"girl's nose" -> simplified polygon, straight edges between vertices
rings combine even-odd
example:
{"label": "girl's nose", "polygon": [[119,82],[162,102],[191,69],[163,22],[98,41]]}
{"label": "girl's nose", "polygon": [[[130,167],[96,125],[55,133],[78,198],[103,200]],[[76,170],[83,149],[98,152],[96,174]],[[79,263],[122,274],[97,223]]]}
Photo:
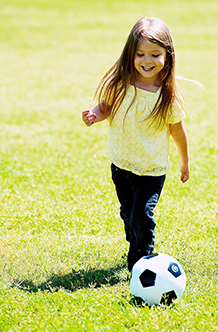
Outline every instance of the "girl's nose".
{"label": "girl's nose", "polygon": [[145,55],[144,60],[144,62],[149,63],[151,62],[151,58],[150,57]]}

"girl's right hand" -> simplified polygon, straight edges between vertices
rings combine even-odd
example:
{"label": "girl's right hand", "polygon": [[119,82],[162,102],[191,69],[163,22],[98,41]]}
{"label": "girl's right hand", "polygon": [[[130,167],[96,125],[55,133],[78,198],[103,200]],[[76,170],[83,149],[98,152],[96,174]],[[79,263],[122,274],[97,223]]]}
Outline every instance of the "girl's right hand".
{"label": "girl's right hand", "polygon": [[82,119],[87,126],[90,126],[94,124],[95,120],[97,117],[95,113],[94,113],[90,110],[84,110],[82,113]]}

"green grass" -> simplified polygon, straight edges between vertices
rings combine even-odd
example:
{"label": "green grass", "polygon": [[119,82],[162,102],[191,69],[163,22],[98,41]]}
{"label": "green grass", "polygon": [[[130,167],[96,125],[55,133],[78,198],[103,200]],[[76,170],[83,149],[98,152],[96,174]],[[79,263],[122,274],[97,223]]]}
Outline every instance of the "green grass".
{"label": "green grass", "polygon": [[[0,124],[0,158],[1,162],[0,189],[0,332],[59,331],[217,331],[217,258],[218,212],[217,203],[218,189],[217,96],[218,74],[216,61],[218,54],[216,45],[218,26],[218,3],[214,0],[167,1],[77,0],[48,1],[44,0],[0,0]],[[107,130],[107,123],[102,123],[88,129],[81,121],[81,110],[92,107],[92,97],[98,82],[108,68],[118,57],[131,27],[143,15],[161,17],[170,27],[175,41],[177,62],[177,74],[199,81],[205,85],[205,91],[190,83],[180,83],[186,102],[186,108],[191,117],[186,119],[185,123],[190,141],[191,165],[191,177],[187,184],[180,183],[178,159],[173,143],[171,150],[171,167],[161,199],[156,210],[156,251],[167,253],[178,259],[184,268],[187,278],[186,292],[180,302],[172,307],[147,307],[136,303],[130,293],[126,257],[128,246],[124,239],[123,225],[119,217],[119,207],[110,176],[110,163],[105,154]]]}

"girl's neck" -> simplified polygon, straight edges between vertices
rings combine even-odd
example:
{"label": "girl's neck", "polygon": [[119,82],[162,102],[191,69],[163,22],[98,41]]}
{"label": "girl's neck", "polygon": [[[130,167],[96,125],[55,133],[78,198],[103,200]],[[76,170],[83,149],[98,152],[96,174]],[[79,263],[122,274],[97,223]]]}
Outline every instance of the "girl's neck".
{"label": "girl's neck", "polygon": [[136,81],[135,84],[136,87],[140,89],[155,93],[157,92],[161,85],[160,82],[156,82],[154,83],[148,82]]}

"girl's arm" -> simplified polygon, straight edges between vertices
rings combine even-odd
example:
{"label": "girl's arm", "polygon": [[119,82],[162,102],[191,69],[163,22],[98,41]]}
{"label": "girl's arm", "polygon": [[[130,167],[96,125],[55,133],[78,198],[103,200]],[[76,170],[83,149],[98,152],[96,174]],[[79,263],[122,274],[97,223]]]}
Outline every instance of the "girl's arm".
{"label": "girl's arm", "polygon": [[188,142],[188,138],[182,121],[180,122],[175,124],[171,124],[169,125],[169,129],[176,146],[178,153],[180,161],[181,180],[184,184],[189,178],[190,173],[189,164],[189,159]]}
{"label": "girl's arm", "polygon": [[91,126],[92,125],[96,122],[99,122],[105,120],[106,118],[104,111],[105,107],[106,107],[104,103],[101,104],[101,109],[99,105],[95,106],[92,110],[84,110],[82,113],[82,118],[84,122],[87,126]]}

